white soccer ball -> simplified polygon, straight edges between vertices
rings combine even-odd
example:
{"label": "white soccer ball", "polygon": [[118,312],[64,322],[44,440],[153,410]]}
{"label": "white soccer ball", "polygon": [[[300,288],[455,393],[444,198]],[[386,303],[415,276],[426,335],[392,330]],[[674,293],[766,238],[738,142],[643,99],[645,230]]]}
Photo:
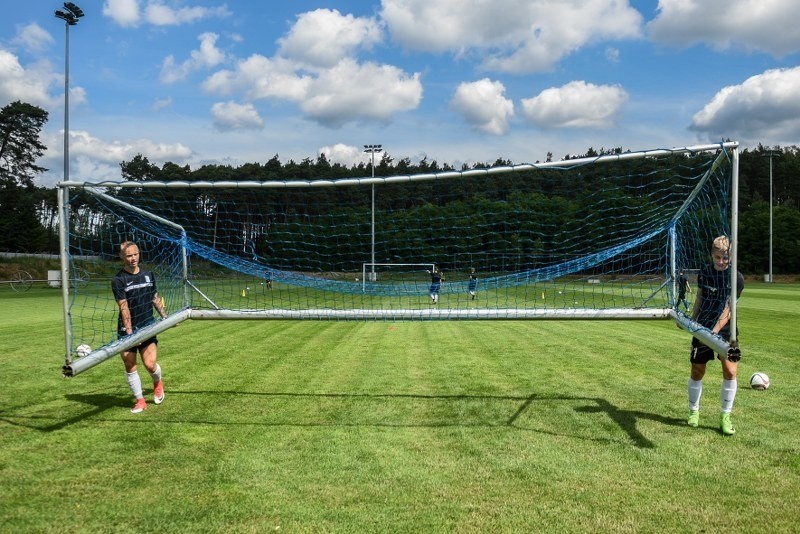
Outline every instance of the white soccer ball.
{"label": "white soccer ball", "polygon": [[762,372],[756,372],[751,375],[749,381],[750,385],[753,389],[760,390],[766,390],[770,385],[770,380],[767,374]]}
{"label": "white soccer ball", "polygon": [[76,349],[76,354],[80,357],[84,357],[91,353],[92,352],[92,348],[87,344],[80,344]]}

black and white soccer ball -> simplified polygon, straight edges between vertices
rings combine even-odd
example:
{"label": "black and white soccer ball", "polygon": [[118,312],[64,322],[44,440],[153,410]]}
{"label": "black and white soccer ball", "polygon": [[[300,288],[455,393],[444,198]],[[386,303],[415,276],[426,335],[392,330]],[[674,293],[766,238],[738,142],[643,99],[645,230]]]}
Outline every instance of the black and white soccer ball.
{"label": "black and white soccer ball", "polygon": [[770,380],[767,374],[763,372],[755,372],[750,377],[749,381],[751,388],[758,390],[765,390],[769,388],[770,384]]}
{"label": "black and white soccer ball", "polygon": [[82,344],[77,347],[75,351],[78,356],[80,357],[84,357],[91,353],[92,351],[92,347],[87,344]]}

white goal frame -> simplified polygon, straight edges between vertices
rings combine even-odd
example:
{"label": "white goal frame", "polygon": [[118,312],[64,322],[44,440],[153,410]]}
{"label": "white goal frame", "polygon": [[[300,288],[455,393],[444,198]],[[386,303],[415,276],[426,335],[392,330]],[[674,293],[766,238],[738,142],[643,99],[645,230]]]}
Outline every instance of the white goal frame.
{"label": "white goal frame", "polygon": [[[736,332],[737,320],[736,299],[731,299],[731,340],[727,341],[713,334],[673,308],[596,309],[578,308],[565,310],[557,309],[355,309],[341,310],[315,309],[299,310],[277,309],[206,309],[183,307],[163,320],[133,335],[98,348],[87,356],[75,359],[70,324],[70,284],[62,283],[65,336],[65,376],[73,376],[187,319],[361,319],[394,320],[421,319],[563,319],[670,319],[722,355],[738,351]],[[530,170],[566,168],[602,162],[618,161],[677,154],[721,150],[730,150],[731,160],[731,239],[730,264],[732,273],[737,273],[739,153],[738,142],[729,142],[614,154],[552,162],[514,165],[410,175],[332,180],[299,181],[141,182],[123,182],[113,181],[94,183],[75,181],[58,182],[59,225],[61,258],[61,280],[71,280],[68,230],[70,189],[82,189],[95,195],[105,188],[129,188],[145,191],[149,189],[176,188],[297,188],[346,186],[354,184],[369,185],[479,177]],[[403,264],[381,263],[362,263],[362,289],[367,290],[367,266],[415,266],[434,268],[436,263]],[[187,295],[191,292],[203,293],[185,279],[183,290]],[[737,295],[737,276],[731,276],[731,295]],[[676,267],[673,262],[669,279],[674,280]],[[143,215],[153,218],[158,216],[148,213]]]}

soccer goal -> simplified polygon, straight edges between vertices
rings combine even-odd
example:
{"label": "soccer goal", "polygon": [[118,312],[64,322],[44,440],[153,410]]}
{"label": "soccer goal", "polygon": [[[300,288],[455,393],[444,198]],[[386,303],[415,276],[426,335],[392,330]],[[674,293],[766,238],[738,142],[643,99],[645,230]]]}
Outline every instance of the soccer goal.
{"label": "soccer goal", "polygon": [[[62,284],[66,347],[65,376],[74,375],[186,319],[409,320],[560,319],[672,319],[722,352],[736,347],[702,330],[677,309],[677,272],[698,268],[708,260],[710,244],[718,234],[732,237],[732,273],[736,268],[738,143],[727,143],[609,154],[587,158],[422,174],[307,181],[65,182],[59,183],[62,281],[80,273],[82,284]],[[142,264],[155,273],[169,317],[124,339],[116,339],[117,306],[110,290],[111,279],[121,267],[116,251],[123,240],[139,244]],[[434,265],[445,275],[435,303],[428,297]],[[94,349],[88,356],[76,357],[75,348],[85,343]]]}

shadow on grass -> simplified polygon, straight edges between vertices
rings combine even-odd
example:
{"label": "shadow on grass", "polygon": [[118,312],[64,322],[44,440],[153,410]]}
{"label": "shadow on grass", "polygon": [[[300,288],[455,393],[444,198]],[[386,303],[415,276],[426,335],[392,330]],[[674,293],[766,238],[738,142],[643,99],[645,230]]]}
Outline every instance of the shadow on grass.
{"label": "shadow on grass", "polygon": [[[556,435],[567,435],[563,429],[532,428],[520,423],[520,419],[529,411],[536,402],[551,402],[587,403],[587,405],[574,408],[574,412],[580,414],[603,414],[617,425],[637,448],[654,448],[654,444],[637,428],[640,421],[647,420],[670,426],[684,426],[684,420],[647,412],[621,409],[603,398],[594,397],[534,395],[524,396],[479,395],[372,394],[300,393],[221,391],[184,391],[170,390],[169,396],[258,396],[268,398],[304,399],[385,400],[445,401],[452,402],[474,401],[487,402],[518,402],[519,406],[510,417],[497,423],[478,423],[487,426],[504,426]],[[96,394],[69,394],[64,397],[69,401],[88,405],[90,409],[67,419],[44,426],[20,423],[19,419],[33,419],[29,417],[20,417],[16,422],[5,417],[0,418],[10,424],[27,427],[44,432],[52,432],[100,415],[111,410],[128,409],[131,401],[128,395]],[[433,427],[452,426],[476,426],[475,422],[462,420],[422,424],[402,423],[382,424],[378,423],[312,422],[303,426],[429,426]],[[243,424],[233,421],[171,421],[159,420],[158,423],[229,424]],[[608,437],[574,435],[586,439],[609,441]],[[260,423],[271,426],[297,423]],[[346,412],[346,407],[342,407],[342,412]]]}
{"label": "shadow on grass", "polygon": [[[41,426],[34,424],[25,424],[13,419],[9,417],[7,413],[0,417],[0,420],[11,425],[34,429],[44,432],[50,432],[59,430],[80,422],[97,416],[111,409],[117,409],[121,407],[129,408],[133,405],[130,396],[124,396],[108,394],[66,394],[65,399],[72,402],[77,402],[91,406],[91,409],[69,418],[46,426]],[[37,415],[39,416],[22,416],[18,419],[37,420],[49,420],[53,417]]]}

